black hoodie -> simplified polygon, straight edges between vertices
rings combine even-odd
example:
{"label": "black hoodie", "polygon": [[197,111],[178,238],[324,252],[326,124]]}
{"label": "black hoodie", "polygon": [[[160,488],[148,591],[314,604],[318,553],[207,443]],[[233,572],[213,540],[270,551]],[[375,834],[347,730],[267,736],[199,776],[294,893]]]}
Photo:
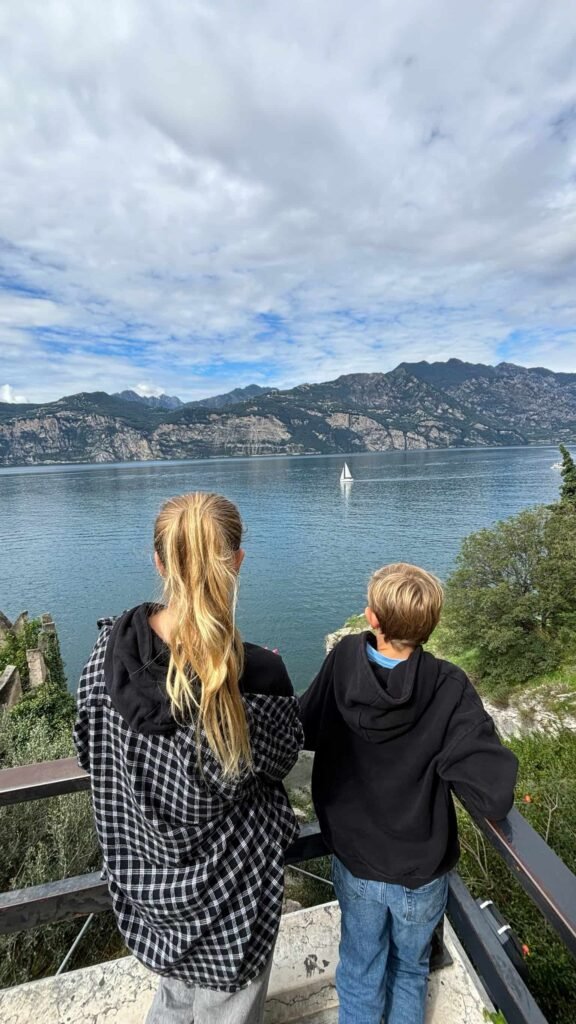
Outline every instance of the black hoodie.
{"label": "black hoodie", "polygon": [[[177,728],[166,691],[166,678],[170,657],[169,647],[149,626],[149,616],[163,607],[161,605],[143,604],[125,613],[115,620],[105,654],[104,669],[107,690],[114,706],[131,728],[144,735],[172,735]],[[244,642],[244,668],[239,687],[243,694],[259,694],[264,696],[291,697],[294,691],[284,663],[278,655],[260,646]]]}
{"label": "black hoodie", "polygon": [[316,750],[313,772],[313,800],[327,845],[356,877],[419,887],[452,868],[459,858],[456,816],[450,790],[454,790],[473,811],[494,821],[503,818],[512,807],[517,768],[517,758],[499,742],[492,720],[463,670],[418,648],[409,658],[390,670],[369,661],[365,644],[375,645],[374,635],[368,633],[346,636],[327,657],[316,679],[301,699],[301,715],[305,733],[305,749]]}

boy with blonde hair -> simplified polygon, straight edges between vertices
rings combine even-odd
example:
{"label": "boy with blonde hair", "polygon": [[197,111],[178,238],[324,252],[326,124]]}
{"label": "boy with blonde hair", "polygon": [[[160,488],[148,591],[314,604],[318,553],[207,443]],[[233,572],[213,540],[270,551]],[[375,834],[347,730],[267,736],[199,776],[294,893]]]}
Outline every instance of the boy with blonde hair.
{"label": "boy with blonde hair", "polygon": [[312,786],[314,803],[324,838],[333,855],[333,879],[342,914],[340,957],[336,978],[340,1007],[338,1024],[424,1024],[431,937],[445,910],[448,891],[447,873],[460,858],[452,790],[475,812],[495,821],[504,817],[512,807],[517,767],[516,757],[499,742],[491,719],[463,670],[422,650],[441,617],[443,590],[438,578],[415,566],[399,563],[379,568],[370,579],[365,615],[372,631],[344,637],[327,657],[318,675],[300,702],[306,749],[315,751]]}

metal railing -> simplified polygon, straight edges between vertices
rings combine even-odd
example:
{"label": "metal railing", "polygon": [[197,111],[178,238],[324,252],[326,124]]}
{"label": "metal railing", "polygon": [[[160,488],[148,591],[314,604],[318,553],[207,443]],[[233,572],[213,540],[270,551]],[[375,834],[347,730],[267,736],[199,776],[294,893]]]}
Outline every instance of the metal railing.
{"label": "metal railing", "polygon": [[[488,841],[504,860],[522,887],[574,956],[576,952],[576,877],[515,808],[503,822],[490,822],[469,812]],[[495,1005],[500,1008],[509,1024],[546,1024],[546,1020],[479,907],[457,872],[451,872],[447,915]],[[21,931],[110,909],[110,902],[106,883],[97,872],[0,894],[0,934]],[[73,757],[0,771],[0,807],[90,789],[89,778]],[[325,856],[328,852],[316,823],[302,826],[299,836],[287,852],[286,863],[291,865]],[[438,965],[442,962],[441,939],[437,936],[434,959]]]}

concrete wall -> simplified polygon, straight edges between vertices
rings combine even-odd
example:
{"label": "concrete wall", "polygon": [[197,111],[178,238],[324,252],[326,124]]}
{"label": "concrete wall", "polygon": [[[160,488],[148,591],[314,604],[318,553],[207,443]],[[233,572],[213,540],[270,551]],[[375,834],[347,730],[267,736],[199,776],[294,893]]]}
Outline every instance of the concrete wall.
{"label": "concrete wall", "polygon": [[[44,655],[51,637],[56,634],[56,628],[51,615],[46,613],[41,616],[41,630],[39,636],[37,648],[31,648],[26,651],[30,689],[34,689],[46,682],[48,674]],[[19,673],[14,666],[7,666],[6,670],[0,675],[0,704],[11,708],[22,696],[22,682]],[[28,611],[22,611],[13,624],[1,610],[0,613],[0,646],[10,635],[17,636],[22,633],[28,621]]]}
{"label": "concrete wall", "polygon": [[8,665],[0,675],[0,705],[10,708],[16,704],[20,699],[22,695],[22,690],[20,674],[16,666]]}
{"label": "concrete wall", "polygon": [[40,648],[26,650],[26,655],[28,666],[30,688],[34,689],[42,685],[46,682],[47,676],[47,670],[44,656]]}

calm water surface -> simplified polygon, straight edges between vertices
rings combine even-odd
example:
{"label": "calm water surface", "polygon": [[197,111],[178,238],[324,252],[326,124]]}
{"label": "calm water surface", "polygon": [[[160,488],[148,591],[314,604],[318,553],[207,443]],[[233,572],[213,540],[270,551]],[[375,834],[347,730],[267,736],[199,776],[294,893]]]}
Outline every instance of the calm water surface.
{"label": "calm water surface", "polygon": [[555,499],[561,477],[551,467],[558,457],[557,448],[523,449],[417,451],[354,455],[347,458],[355,480],[343,490],[338,482],[343,457],[245,459],[0,470],[0,608],[12,619],[25,607],[32,616],[49,610],[56,620],[72,689],[96,636],[96,619],[160,595],[151,560],[151,528],[160,503],[171,495],[197,489],[220,491],[239,504],[246,526],[246,558],[241,575],[239,622],[246,639],[280,649],[298,689],[305,688],[322,660],[324,635],[342,624],[349,615],[363,608],[367,578],[373,569],[389,561],[409,560],[446,577],[464,535],[532,504]]}

